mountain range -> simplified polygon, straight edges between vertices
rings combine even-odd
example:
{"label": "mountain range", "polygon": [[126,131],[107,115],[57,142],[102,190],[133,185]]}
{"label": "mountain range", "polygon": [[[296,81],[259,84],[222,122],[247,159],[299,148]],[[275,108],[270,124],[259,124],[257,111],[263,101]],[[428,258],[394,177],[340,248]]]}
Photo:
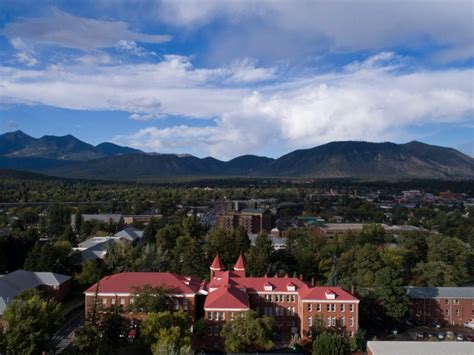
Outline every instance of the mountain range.
{"label": "mountain range", "polygon": [[312,178],[359,178],[382,179],[415,178],[458,179],[474,179],[474,159],[454,149],[430,145],[415,141],[404,144],[351,141],[333,142],[309,149],[296,150],[276,159],[251,155],[240,156],[228,161],[223,161],[210,157],[200,158],[190,155],[162,154],[148,154],[143,151],[110,143],[102,143],[96,146],[84,142],[70,135],[62,136],[44,136],[40,138],[34,138],[20,131],[16,131],[0,135],[0,168],[4,168],[35,172],[56,176],[91,179],[132,180],[178,177],[212,177],[235,176]]}

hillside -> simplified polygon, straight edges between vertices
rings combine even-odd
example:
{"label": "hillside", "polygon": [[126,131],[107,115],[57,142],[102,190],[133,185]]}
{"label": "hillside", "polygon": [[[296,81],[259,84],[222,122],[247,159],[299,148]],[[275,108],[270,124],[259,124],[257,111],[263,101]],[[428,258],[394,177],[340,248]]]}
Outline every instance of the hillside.
{"label": "hillside", "polygon": [[94,146],[81,141],[70,135],[61,137],[47,136],[37,139],[18,131],[0,135],[0,168],[5,168],[36,172],[63,177],[94,179],[133,180],[178,177],[218,177],[229,176],[325,178],[344,178],[395,179],[403,178],[470,179],[474,178],[474,159],[454,149],[430,145],[415,141],[404,144],[351,141],[333,142],[309,149],[297,150],[275,159],[251,155],[240,156],[226,162],[211,157],[199,158],[191,155],[161,154],[146,154],[136,149],[116,145],[112,143],[104,143]]}

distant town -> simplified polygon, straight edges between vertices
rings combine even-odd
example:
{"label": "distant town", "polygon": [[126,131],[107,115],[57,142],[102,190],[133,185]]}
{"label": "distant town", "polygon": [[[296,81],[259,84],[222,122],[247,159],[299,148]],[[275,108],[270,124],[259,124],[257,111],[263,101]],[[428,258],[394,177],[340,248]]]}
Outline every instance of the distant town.
{"label": "distant town", "polygon": [[142,184],[61,179],[3,170],[0,180],[0,316],[3,331],[0,337],[0,353],[42,352],[65,353],[190,354],[196,352],[259,352],[263,351],[324,353],[327,347],[342,354],[351,352],[385,354],[396,349],[406,353],[429,353],[432,344],[446,353],[471,351],[474,338],[474,186],[471,181],[440,181],[366,182],[346,179],[318,180],[255,179],[197,180],[178,183]]}

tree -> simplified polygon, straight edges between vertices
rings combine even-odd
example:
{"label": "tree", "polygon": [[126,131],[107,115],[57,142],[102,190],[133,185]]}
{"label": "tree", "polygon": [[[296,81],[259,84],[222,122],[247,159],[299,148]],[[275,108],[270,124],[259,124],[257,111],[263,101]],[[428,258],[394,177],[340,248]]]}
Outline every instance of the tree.
{"label": "tree", "polygon": [[48,234],[53,237],[59,238],[63,234],[65,229],[71,222],[70,218],[70,210],[67,208],[57,203],[54,203],[48,207],[48,222],[47,226]]}
{"label": "tree", "polygon": [[273,346],[272,337],[272,333],[274,325],[274,319],[270,317],[258,317],[256,311],[250,310],[237,317],[233,320],[225,323],[220,334],[224,338],[225,346],[225,350],[228,352],[241,352],[265,350],[270,350]]}
{"label": "tree", "polygon": [[74,334],[73,344],[74,348],[78,354],[92,354],[97,353],[101,345],[101,341],[100,334],[96,326],[90,325],[86,325],[76,330]]}
{"label": "tree", "polygon": [[332,334],[325,332],[317,336],[313,343],[313,355],[345,355],[347,348],[347,344],[344,338],[336,334]]}
{"label": "tree", "polygon": [[271,241],[266,234],[263,233],[258,235],[255,241],[255,245],[251,247],[247,260],[247,271],[250,275],[255,276],[262,276],[268,272],[272,254],[274,251],[273,246]]}
{"label": "tree", "polygon": [[135,301],[131,307],[134,311],[149,313],[155,313],[164,311],[169,309],[171,305],[172,300],[169,294],[169,290],[165,286],[159,287],[153,287],[149,285],[145,285],[143,287],[135,289],[136,296]]}
{"label": "tree", "polygon": [[53,300],[44,300],[38,292],[30,291],[19,295],[14,301],[9,304],[4,313],[4,319],[8,324],[8,329],[5,337],[6,349],[7,353],[16,354],[30,354],[39,353],[46,349],[48,340],[61,325],[62,315],[60,304]]}
{"label": "tree", "polygon": [[173,250],[173,271],[183,275],[193,275],[201,277],[206,277],[208,273],[207,263],[204,257],[204,254],[201,246],[196,239],[194,239],[187,235],[185,235],[178,238],[175,246]]}
{"label": "tree", "polygon": [[139,257],[138,253],[138,249],[133,246],[129,241],[121,241],[117,242],[113,242],[107,249],[107,253],[104,259],[106,266],[107,270],[111,273],[118,273],[128,271],[134,271],[135,269],[136,263]]}
{"label": "tree", "polygon": [[405,283],[398,270],[393,269],[389,267],[384,267],[376,272],[375,276],[374,293],[377,300],[384,308],[387,315],[396,319],[400,319],[405,315],[408,310],[408,305],[409,301],[404,288]]}
{"label": "tree", "polygon": [[165,347],[172,347],[178,354],[180,350],[190,345],[191,340],[190,333],[190,322],[187,313],[182,311],[174,312],[166,311],[164,312],[148,314],[147,318],[143,321],[141,330],[144,343],[152,348],[153,353],[159,353],[159,350]]}
{"label": "tree", "polygon": [[413,284],[416,286],[431,287],[456,286],[453,267],[449,265],[442,261],[432,261],[430,262],[421,262],[416,265],[412,272],[413,274]]}
{"label": "tree", "polygon": [[83,265],[81,273],[77,275],[77,279],[81,285],[85,286],[89,286],[97,282],[100,278],[104,276],[104,267],[96,260],[86,260]]}
{"label": "tree", "polygon": [[101,353],[112,354],[116,353],[116,351],[120,346],[124,345],[125,337],[123,336],[127,335],[127,321],[121,316],[119,307],[115,306],[107,309],[107,310],[100,320],[98,327],[99,334],[101,334],[101,343],[100,347]]}
{"label": "tree", "polygon": [[24,268],[28,270],[40,272],[53,272],[65,274],[70,274],[73,270],[73,266],[71,258],[71,249],[72,247],[70,243],[65,241],[60,241],[50,244],[47,243],[43,244],[37,243],[26,258]]}

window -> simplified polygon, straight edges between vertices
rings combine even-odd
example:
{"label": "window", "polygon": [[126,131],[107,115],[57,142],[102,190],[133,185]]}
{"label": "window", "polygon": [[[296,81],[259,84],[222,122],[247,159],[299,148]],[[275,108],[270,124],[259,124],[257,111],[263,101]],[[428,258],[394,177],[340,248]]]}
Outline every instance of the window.
{"label": "window", "polygon": [[332,319],[333,318],[329,317],[327,319],[327,326],[331,327],[329,326],[331,326]]}
{"label": "window", "polygon": [[208,320],[213,320],[213,312],[208,312]]}
{"label": "window", "polygon": [[321,305],[319,302],[317,305],[317,312],[321,312]]}
{"label": "window", "polygon": [[207,328],[207,332],[208,336],[212,336],[213,334],[213,328],[212,326],[208,326]]}
{"label": "window", "polygon": [[340,324],[343,328],[345,325],[345,317],[340,317],[340,321],[339,319],[340,323]]}
{"label": "window", "polygon": [[230,312],[230,320],[234,320],[235,313],[234,312]]}
{"label": "window", "polygon": [[219,326],[214,326],[213,329],[214,336],[219,336]]}
{"label": "window", "polygon": [[450,302],[449,299],[445,299],[445,304],[448,305],[449,305]]}
{"label": "window", "polygon": [[456,316],[459,316],[460,314],[460,310],[458,309],[456,309]]}
{"label": "window", "polygon": [[312,305],[313,304],[309,303],[307,305],[307,309],[310,313],[312,310]]}
{"label": "window", "polygon": [[459,299],[453,299],[453,304],[455,305],[459,305]]}
{"label": "window", "polygon": [[102,304],[105,306],[107,306],[107,299],[105,298],[102,299]]}
{"label": "window", "polygon": [[111,299],[111,304],[114,305],[116,304],[116,299],[114,298]]}
{"label": "window", "polygon": [[129,304],[133,304],[135,302],[135,298],[131,298],[130,297]]}
{"label": "window", "polygon": [[341,312],[345,312],[345,304],[341,304],[340,308],[341,310]]}
{"label": "window", "polygon": [[291,302],[295,302],[295,295],[291,295]]}
{"label": "window", "polygon": [[448,316],[449,315],[449,311],[447,308],[445,311],[445,315]]}
{"label": "window", "polygon": [[354,312],[354,304],[350,304],[349,306],[350,312]]}
{"label": "window", "polygon": [[328,311],[331,312],[335,312],[336,310],[336,304],[328,304]]}
{"label": "window", "polygon": [[313,321],[312,317],[308,317],[308,326],[311,327],[312,327],[313,323]]}
{"label": "window", "polygon": [[349,326],[352,328],[354,325],[354,319],[355,318],[351,317],[349,319]]}
{"label": "window", "polygon": [[123,306],[125,305],[125,298],[121,298],[120,301],[120,305]]}
{"label": "window", "polygon": [[186,299],[184,299],[183,302],[183,310],[187,311],[188,309],[188,302],[190,302]]}
{"label": "window", "polygon": [[286,297],[286,301],[289,302],[290,302],[291,298],[290,295],[287,295]]}
{"label": "window", "polygon": [[176,299],[174,301],[174,308],[175,310],[179,310],[179,305],[180,307],[179,301],[180,300]]}

